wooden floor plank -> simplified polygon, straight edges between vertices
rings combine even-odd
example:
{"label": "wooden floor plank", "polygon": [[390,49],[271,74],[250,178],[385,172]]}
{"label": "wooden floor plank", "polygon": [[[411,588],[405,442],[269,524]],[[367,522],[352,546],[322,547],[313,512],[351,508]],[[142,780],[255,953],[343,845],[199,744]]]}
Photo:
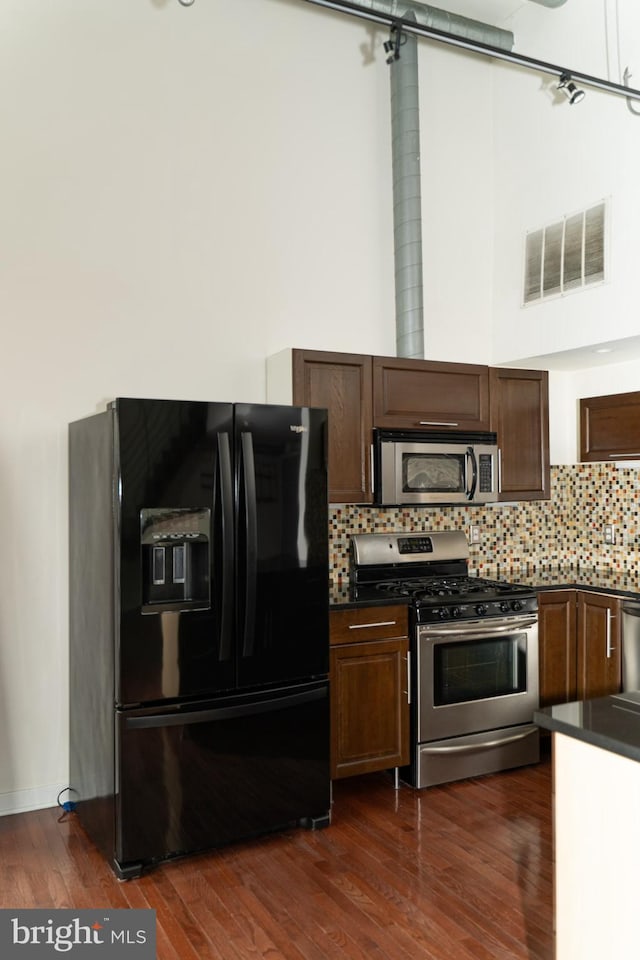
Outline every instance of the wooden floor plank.
{"label": "wooden floor plank", "polygon": [[386,773],[334,782],[331,827],[320,831],[290,830],[157,866],[136,880],[120,882],[72,815],[59,822],[60,808],[0,818],[0,907],[155,908],[157,919],[157,957],[161,960],[405,960],[553,960],[552,889],[551,765],[547,756],[539,765],[419,791],[403,785],[397,792]]}

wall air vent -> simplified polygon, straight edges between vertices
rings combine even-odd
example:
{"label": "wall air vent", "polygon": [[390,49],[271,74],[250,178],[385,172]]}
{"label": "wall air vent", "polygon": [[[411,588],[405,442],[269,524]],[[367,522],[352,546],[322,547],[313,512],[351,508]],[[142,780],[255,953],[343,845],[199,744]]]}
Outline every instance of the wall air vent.
{"label": "wall air vent", "polygon": [[528,233],[526,237],[524,286],[523,304],[527,305],[549,298],[556,297],[605,282],[605,243],[607,216],[607,202],[601,201],[585,210],[568,216],[545,227]]}

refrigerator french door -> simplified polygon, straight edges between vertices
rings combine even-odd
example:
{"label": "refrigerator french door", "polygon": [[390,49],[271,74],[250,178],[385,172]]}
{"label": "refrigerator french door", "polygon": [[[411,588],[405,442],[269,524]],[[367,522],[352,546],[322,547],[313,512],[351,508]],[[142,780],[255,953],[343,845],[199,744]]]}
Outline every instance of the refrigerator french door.
{"label": "refrigerator french door", "polygon": [[326,412],[316,409],[125,398],[114,401],[105,412],[70,425],[71,786],[77,792],[79,817],[120,876],[136,876],[147,863],[299,822],[319,826],[329,821],[328,730],[328,529],[325,446]]}

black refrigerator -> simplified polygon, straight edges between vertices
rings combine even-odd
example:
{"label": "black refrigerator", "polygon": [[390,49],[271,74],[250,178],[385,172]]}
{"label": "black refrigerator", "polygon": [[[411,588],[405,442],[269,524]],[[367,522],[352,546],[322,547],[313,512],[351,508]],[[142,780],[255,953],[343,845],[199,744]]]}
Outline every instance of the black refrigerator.
{"label": "black refrigerator", "polygon": [[328,670],[328,521],[326,455],[326,410],[294,407],[121,398],[102,412],[69,425],[70,649],[70,788],[80,822],[122,879],[134,877],[155,862],[293,825],[326,826],[330,811]]}

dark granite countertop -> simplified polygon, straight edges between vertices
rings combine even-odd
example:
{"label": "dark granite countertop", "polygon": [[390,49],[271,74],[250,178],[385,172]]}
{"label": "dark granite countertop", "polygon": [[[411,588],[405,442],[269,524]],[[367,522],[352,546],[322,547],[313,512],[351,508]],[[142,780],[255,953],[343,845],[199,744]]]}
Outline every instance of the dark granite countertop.
{"label": "dark granite countertop", "polygon": [[408,604],[408,599],[401,597],[384,597],[379,600],[370,600],[364,601],[358,600],[354,600],[350,588],[350,583],[348,581],[337,583],[331,583],[330,588],[329,600],[330,608],[341,608],[345,609],[362,607],[379,606],[389,606],[401,604]]}
{"label": "dark granite countertop", "polygon": [[[480,569],[470,568],[470,573],[487,578],[530,586],[538,592],[565,589],[585,590],[611,595],[640,599],[640,570],[562,565],[541,566],[524,562],[516,566],[495,566],[485,565]],[[404,602],[402,597],[384,598],[377,601],[355,601],[351,593],[349,580],[330,584],[330,607],[349,608],[365,606],[389,606]]]}
{"label": "dark granite countertop", "polygon": [[635,691],[595,699],[561,704],[543,708],[535,712],[534,721],[540,726],[553,732],[561,733],[636,761],[640,761],[640,692]]}
{"label": "dark granite countertop", "polygon": [[563,589],[573,589],[595,591],[619,596],[640,597],[640,570],[605,567],[589,567],[568,565],[548,566],[538,566],[534,564],[523,564],[516,568],[499,567],[497,579],[524,584],[540,591]]}

